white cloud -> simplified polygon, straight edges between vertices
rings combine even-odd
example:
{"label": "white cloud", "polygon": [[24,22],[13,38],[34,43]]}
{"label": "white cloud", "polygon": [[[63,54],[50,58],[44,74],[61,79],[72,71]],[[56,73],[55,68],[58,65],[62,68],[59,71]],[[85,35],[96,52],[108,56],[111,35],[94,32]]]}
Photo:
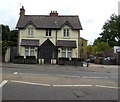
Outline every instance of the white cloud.
{"label": "white cloud", "polygon": [[118,1],[120,0],[2,0],[0,4],[0,23],[9,25],[11,29],[15,28],[15,26],[19,17],[19,11],[20,7],[19,3],[25,7],[26,13],[28,15],[47,15],[49,14],[51,10],[57,10],[60,15],[79,15],[82,26],[83,26],[83,30],[81,32],[81,36],[89,41],[88,43],[89,43],[93,42],[95,38],[97,38],[102,31],[102,27],[105,21],[114,13],[118,14]]}

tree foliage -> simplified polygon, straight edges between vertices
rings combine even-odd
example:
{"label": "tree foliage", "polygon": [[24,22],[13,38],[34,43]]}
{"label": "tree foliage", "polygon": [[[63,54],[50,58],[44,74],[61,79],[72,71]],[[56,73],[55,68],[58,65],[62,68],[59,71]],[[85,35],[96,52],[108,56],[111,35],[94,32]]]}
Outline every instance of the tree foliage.
{"label": "tree foliage", "polygon": [[10,30],[9,26],[5,25],[2,25],[2,54],[4,55],[6,51],[6,49],[10,46],[17,46],[18,38],[18,30]]}
{"label": "tree foliage", "polygon": [[97,43],[101,42],[105,42],[109,44],[109,46],[114,47],[112,46],[120,45],[120,16],[118,16],[114,14],[113,13],[110,17],[110,19],[105,22],[105,25],[104,23],[102,30],[104,31],[99,35],[102,37],[99,37],[95,40],[93,44],[96,45],[97,45]]}
{"label": "tree foliage", "polygon": [[95,45],[90,45],[86,46],[86,50],[88,55],[90,56],[91,55],[95,55],[93,56],[99,55],[103,53],[105,53],[103,52],[107,50],[111,47],[105,42],[100,42]]}

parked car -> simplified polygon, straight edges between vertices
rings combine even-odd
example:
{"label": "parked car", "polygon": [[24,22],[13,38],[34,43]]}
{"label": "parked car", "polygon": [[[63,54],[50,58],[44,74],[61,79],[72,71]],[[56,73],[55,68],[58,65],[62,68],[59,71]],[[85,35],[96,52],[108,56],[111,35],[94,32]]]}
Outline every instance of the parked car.
{"label": "parked car", "polygon": [[94,58],[88,59],[84,62],[90,63],[94,63],[96,59],[96,57],[92,57]]}
{"label": "parked car", "polygon": [[103,61],[109,61],[108,65],[109,64],[116,64],[116,59],[113,57],[106,57],[106,59],[105,57]]}

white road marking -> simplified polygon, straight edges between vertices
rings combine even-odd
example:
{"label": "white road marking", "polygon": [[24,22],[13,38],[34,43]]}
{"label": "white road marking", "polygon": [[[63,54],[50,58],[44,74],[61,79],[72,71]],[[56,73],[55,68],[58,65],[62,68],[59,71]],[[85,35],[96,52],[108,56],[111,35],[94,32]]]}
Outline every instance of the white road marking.
{"label": "white road marking", "polygon": [[12,73],[15,74],[15,75],[19,73],[17,72]]}
{"label": "white road marking", "polygon": [[83,77],[81,78],[86,78],[90,79],[91,78],[91,79],[96,78],[96,79],[99,78],[97,79],[104,78],[108,78],[110,77]]}
{"label": "white road marking", "polygon": [[[43,86],[47,86],[51,87],[49,86],[58,87],[90,87],[94,86],[104,88],[118,89],[120,89],[120,87],[107,86],[99,85],[52,85],[48,84],[34,83],[30,82],[20,81],[11,80],[11,82],[21,83],[25,84],[34,85]],[[0,85],[0,87],[4,86],[8,81],[9,80],[4,80]]]}
{"label": "white road marking", "polygon": [[[90,78],[88,79],[92,78],[90,79],[95,78],[97,79],[98,78],[100,79],[101,78],[108,78],[110,77],[90,77],[78,76],[70,75],[66,75],[54,74],[55,75],[56,76],[67,77],[80,78]],[[52,76],[53,74],[35,74],[35,75],[39,75]],[[33,73],[18,73],[21,74],[29,74],[34,75]]]}
{"label": "white road marking", "polygon": [[86,86],[89,87],[93,85],[53,85],[53,87],[81,87],[84,86],[82,87]]}
{"label": "white road marking", "polygon": [[108,88],[119,89],[120,89],[120,87],[116,87],[110,86],[106,86],[98,85],[94,85],[97,87]]}
{"label": "white road marking", "polygon": [[9,80],[5,80],[1,82],[3,83],[0,84],[0,87],[3,87],[8,81]]}
{"label": "white road marking", "polygon": [[51,86],[49,84],[45,84],[37,83],[28,82],[20,81],[11,80],[11,82],[21,83],[33,85],[46,86]]}
{"label": "white road marking", "polygon": [[64,75],[54,74],[58,76],[69,77],[79,77],[80,79],[80,76],[76,76],[70,75]]}

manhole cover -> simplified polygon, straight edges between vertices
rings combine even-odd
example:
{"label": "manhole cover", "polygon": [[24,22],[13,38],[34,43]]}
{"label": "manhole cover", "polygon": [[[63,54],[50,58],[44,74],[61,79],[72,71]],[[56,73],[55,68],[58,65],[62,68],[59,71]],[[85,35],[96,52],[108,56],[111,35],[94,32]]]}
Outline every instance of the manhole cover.
{"label": "manhole cover", "polygon": [[87,94],[84,92],[78,90],[74,90],[72,91],[75,96],[78,97],[85,97]]}

